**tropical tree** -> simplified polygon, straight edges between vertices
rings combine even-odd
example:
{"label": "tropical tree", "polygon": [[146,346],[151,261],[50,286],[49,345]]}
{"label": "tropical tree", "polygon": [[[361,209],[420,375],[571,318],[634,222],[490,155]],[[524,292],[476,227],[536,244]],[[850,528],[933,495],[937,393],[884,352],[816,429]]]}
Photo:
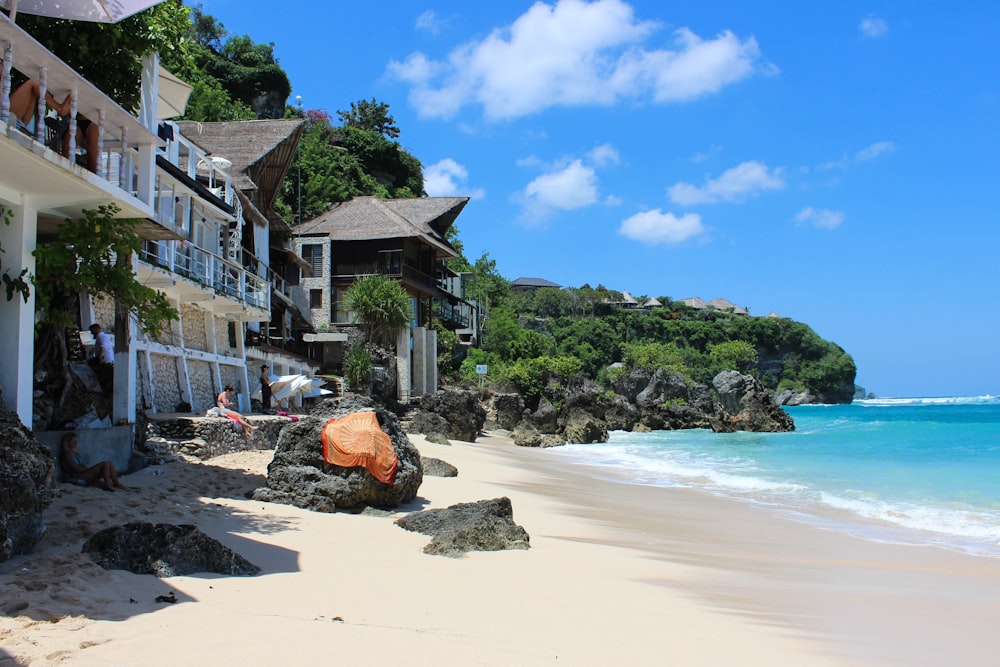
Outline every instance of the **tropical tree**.
{"label": "tropical tree", "polygon": [[18,15],[18,25],[92,83],[127,110],[139,107],[141,72],[141,57],[147,53],[156,52],[175,63],[182,62],[188,57],[191,43],[191,24],[188,8],[179,0],[168,0],[114,24],[59,19],[23,14]]}
{"label": "tropical tree", "polygon": [[736,370],[742,372],[746,372],[756,366],[758,362],[758,354],[754,346],[743,340],[732,340],[713,345],[709,353],[712,360],[724,370]]}
{"label": "tropical tree", "polygon": [[392,345],[394,335],[407,327],[411,318],[410,298],[400,284],[384,275],[374,274],[357,278],[344,295],[345,306],[357,316],[363,327],[370,343],[379,344],[387,343]]}
{"label": "tropical tree", "polygon": [[351,127],[375,132],[387,139],[393,139],[398,138],[400,132],[393,117],[389,113],[389,105],[372,98],[371,101],[363,100],[350,104],[350,111],[340,110],[336,113],[344,128]]}

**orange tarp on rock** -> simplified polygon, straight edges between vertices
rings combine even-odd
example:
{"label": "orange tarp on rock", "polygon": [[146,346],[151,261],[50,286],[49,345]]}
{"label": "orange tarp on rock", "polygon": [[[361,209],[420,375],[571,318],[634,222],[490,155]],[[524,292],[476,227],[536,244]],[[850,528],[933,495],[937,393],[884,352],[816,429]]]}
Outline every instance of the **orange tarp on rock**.
{"label": "orange tarp on rock", "polygon": [[398,463],[398,458],[389,437],[381,428],[374,412],[356,412],[343,417],[331,419],[326,423],[321,432],[324,459],[329,463],[343,467],[363,466],[378,480],[389,485],[393,483]]}

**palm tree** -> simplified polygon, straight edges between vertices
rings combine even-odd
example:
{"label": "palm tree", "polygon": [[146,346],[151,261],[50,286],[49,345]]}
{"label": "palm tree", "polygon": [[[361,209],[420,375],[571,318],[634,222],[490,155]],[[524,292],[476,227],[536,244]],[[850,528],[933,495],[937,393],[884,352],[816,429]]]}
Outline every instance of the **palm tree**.
{"label": "palm tree", "polygon": [[383,275],[376,274],[357,278],[347,291],[344,298],[345,306],[358,317],[366,333],[370,343],[392,343],[395,335],[409,325],[411,317],[410,298],[399,283]]}

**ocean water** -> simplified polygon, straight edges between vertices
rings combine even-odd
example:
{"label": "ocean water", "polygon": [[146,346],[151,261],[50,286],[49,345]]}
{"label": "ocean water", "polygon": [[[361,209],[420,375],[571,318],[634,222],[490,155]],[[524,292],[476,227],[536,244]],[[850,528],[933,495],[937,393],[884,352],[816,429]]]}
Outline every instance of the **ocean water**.
{"label": "ocean water", "polygon": [[566,446],[547,450],[551,456],[586,467],[593,476],[639,484],[691,488],[764,505],[770,510],[829,529],[845,531],[868,539],[939,546],[1000,557],[1000,397],[985,396],[960,398],[863,400],[849,405],[788,407],[797,427],[795,432],[780,434],[740,433],[719,435],[707,430],[661,431],[646,433],[612,432],[608,443]]}

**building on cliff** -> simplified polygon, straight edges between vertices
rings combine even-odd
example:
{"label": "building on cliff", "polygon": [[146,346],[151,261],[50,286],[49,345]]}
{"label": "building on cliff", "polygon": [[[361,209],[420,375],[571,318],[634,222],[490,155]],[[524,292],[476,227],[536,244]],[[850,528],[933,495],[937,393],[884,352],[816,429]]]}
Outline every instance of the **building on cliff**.
{"label": "building on cliff", "polygon": [[459,255],[445,238],[448,230],[469,200],[465,197],[429,197],[387,200],[365,195],[340,203],[321,215],[294,228],[294,250],[312,267],[311,276],[303,278],[299,287],[310,304],[311,321],[317,332],[309,336],[322,366],[322,372],[339,372],[352,328],[356,325],[356,318],[344,307],[344,294],[357,277],[379,273],[389,276],[403,286],[410,298],[412,316],[410,328],[402,333],[397,343],[397,397],[404,403],[415,397],[434,393],[437,389],[437,335],[431,324],[434,317],[457,333],[458,337],[470,343],[477,337],[480,315],[479,305],[461,293],[461,277],[448,270],[443,261]]}
{"label": "building on cliff", "polygon": [[[155,54],[143,62],[142,101],[138,117],[126,111],[9,20],[0,15],[0,44],[4,64],[0,94],[0,213],[10,224],[0,225],[3,271],[10,276],[34,274],[34,248],[53,239],[59,225],[72,224],[100,205],[115,204],[122,218],[141,219],[142,249],[132,261],[140,281],[163,292],[181,317],[157,339],[144,336],[131,318],[115,317],[114,305],[81,297],[77,318],[83,330],[94,321],[114,337],[115,356],[110,421],[131,430],[141,411],[172,412],[181,407],[200,412],[211,406],[224,384],[237,386],[241,409],[248,412],[262,362],[271,365],[272,372],[310,374],[317,366],[306,356],[300,335],[310,327],[295,299],[292,283],[298,279],[300,262],[284,243],[290,229],[270,208],[301,135],[300,121],[270,121],[196,126],[166,121],[158,103],[159,68]],[[25,424],[39,430],[50,426],[48,416],[35,410],[33,378],[35,302],[33,291],[24,299],[0,300],[0,335],[6,346],[0,361],[0,386],[5,403]],[[72,117],[84,115],[99,127],[95,154],[83,166],[65,157],[43,122],[34,133],[25,130],[11,112],[12,71],[34,81],[58,99],[72,95]],[[66,153],[76,156],[76,145]]]}

